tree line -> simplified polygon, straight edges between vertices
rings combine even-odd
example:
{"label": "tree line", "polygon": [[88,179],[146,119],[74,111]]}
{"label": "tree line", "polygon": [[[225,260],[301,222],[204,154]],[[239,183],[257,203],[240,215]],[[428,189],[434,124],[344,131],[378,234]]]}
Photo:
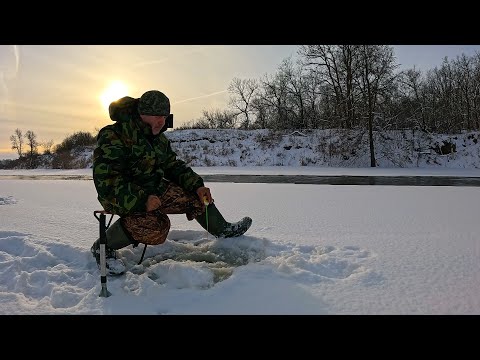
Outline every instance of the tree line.
{"label": "tree line", "polygon": [[[19,157],[17,160],[3,160],[0,164],[2,168],[28,168],[32,169],[45,164],[54,168],[65,169],[69,169],[82,164],[75,164],[76,159],[79,152],[86,147],[91,147],[95,145],[96,141],[96,136],[88,132],[83,131],[79,131],[67,136],[61,143],[54,146],[53,140],[42,142],[38,140],[35,132],[29,130],[24,133],[18,127],[10,137],[11,149],[16,151]],[[39,147],[43,148],[43,153],[40,155]]]}
{"label": "tree line", "polygon": [[259,79],[246,79],[234,78],[228,88],[230,96],[228,107],[223,110],[204,110],[201,118],[187,124],[182,128],[299,129],[331,129],[335,128],[363,130],[369,138],[371,161],[371,166],[375,166],[374,134],[386,130],[409,129],[449,134],[480,129],[480,54],[469,57],[463,54],[452,61],[445,57],[441,65],[423,73],[415,68],[399,71],[392,46],[384,45],[299,45],[297,62],[289,58],[285,59],[273,75],[266,75]]}

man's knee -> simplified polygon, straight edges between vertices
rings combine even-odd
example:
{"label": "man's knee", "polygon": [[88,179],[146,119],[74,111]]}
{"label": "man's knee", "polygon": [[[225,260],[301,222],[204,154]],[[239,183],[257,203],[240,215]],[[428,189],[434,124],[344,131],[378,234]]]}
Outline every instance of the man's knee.
{"label": "man's knee", "polygon": [[148,213],[140,215],[136,215],[128,216],[123,219],[123,223],[125,227],[130,234],[132,238],[141,243],[149,245],[157,245],[162,244],[165,242],[171,226],[170,220],[167,215],[155,212],[156,213]]}

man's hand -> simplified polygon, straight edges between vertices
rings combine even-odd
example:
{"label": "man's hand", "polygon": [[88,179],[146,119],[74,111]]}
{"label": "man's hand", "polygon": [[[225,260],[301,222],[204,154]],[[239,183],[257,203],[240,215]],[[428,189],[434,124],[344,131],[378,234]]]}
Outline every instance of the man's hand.
{"label": "man's hand", "polygon": [[147,199],[146,206],[146,211],[149,212],[155,210],[160,207],[161,203],[160,199],[158,196],[154,195],[149,195]]}
{"label": "man's hand", "polygon": [[214,201],[211,195],[210,190],[208,187],[199,187],[196,191],[196,192],[200,199],[203,204],[205,203],[205,200],[209,204],[213,202],[215,202]]}

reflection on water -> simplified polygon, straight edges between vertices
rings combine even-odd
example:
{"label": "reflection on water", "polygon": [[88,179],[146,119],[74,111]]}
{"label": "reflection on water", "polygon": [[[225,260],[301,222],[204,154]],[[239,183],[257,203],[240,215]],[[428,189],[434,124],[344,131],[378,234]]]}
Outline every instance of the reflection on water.
{"label": "reflection on water", "polygon": [[[222,182],[245,183],[279,183],[302,184],[350,185],[388,185],[411,186],[480,186],[480,177],[432,176],[361,176],[343,175],[335,176],[313,175],[255,175],[215,174],[202,176],[205,182]],[[10,180],[14,179],[25,180],[92,180],[92,176],[88,175],[0,175],[0,180]]]}

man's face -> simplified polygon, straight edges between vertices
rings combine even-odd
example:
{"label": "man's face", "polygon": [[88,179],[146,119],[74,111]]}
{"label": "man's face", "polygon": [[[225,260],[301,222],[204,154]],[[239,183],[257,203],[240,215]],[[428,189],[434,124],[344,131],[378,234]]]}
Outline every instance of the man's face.
{"label": "man's face", "polygon": [[155,135],[159,134],[162,128],[164,127],[167,116],[147,115],[140,115],[141,118],[143,122],[147,124],[151,127],[153,135]]}

